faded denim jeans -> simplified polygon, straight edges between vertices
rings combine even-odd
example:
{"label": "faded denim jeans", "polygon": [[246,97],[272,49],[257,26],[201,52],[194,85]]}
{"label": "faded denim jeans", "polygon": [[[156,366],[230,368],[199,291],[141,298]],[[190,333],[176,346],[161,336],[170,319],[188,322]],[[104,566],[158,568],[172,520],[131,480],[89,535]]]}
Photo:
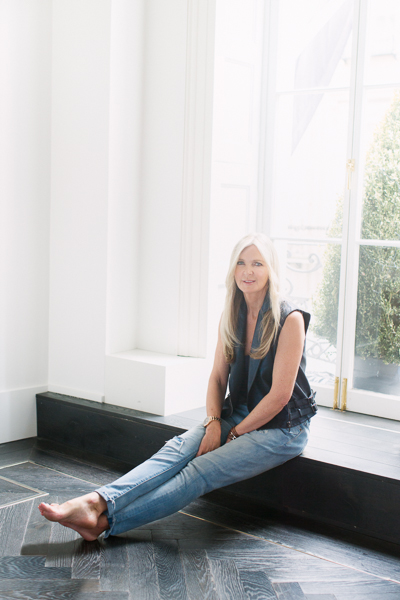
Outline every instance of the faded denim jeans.
{"label": "faded denim jeans", "polygon": [[96,490],[107,501],[107,515],[110,527],[105,536],[118,534],[167,516],[181,509],[197,498],[215,489],[247,479],[273,468],[300,454],[308,441],[309,421],[288,429],[267,429],[253,431],[225,444],[228,433],[232,426],[241,422],[248,413],[247,407],[243,406],[236,409],[231,417],[222,421],[221,434],[221,446],[215,450],[195,458],[205,431],[204,425],[199,425],[170,440],[153,456],[114,482]]}

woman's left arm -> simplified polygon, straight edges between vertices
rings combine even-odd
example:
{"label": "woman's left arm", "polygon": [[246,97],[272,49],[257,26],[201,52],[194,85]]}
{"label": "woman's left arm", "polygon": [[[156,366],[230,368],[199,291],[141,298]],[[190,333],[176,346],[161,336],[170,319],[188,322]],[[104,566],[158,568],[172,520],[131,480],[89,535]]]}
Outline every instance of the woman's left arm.
{"label": "woman's left arm", "polygon": [[280,412],[288,402],[291,397],[298,372],[303,351],[305,336],[304,318],[300,312],[296,311],[288,315],[280,333],[273,369],[272,382],[272,386],[269,393],[263,398],[245,419],[236,426],[236,430],[239,435],[255,430],[268,422]]}

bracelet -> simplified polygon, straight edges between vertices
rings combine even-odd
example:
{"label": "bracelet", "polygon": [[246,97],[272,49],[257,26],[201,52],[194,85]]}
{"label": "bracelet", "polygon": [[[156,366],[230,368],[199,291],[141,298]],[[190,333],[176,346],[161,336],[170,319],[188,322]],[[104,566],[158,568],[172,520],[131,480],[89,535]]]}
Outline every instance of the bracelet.
{"label": "bracelet", "polygon": [[237,439],[240,436],[237,431],[235,426],[233,426],[229,432],[227,438],[230,441]]}

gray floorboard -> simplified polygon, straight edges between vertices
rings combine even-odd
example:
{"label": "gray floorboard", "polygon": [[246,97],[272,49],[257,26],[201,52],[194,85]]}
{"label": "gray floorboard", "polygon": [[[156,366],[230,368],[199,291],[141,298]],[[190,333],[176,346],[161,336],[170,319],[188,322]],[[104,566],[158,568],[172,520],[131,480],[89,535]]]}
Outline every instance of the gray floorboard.
{"label": "gray floorboard", "polygon": [[128,587],[130,591],[130,596],[132,600],[156,600],[160,598],[160,593],[154,553],[153,543],[141,541],[127,544],[128,566]]}
{"label": "gray floorboard", "polygon": [[29,517],[21,550],[21,555],[39,555],[48,556],[50,545],[50,538],[52,530],[52,523],[43,518],[38,510],[38,506],[41,501],[44,501],[48,503],[53,503],[58,501],[58,496],[54,495],[49,495],[44,498],[36,499],[32,501],[32,509]]}
{"label": "gray floorboard", "polygon": [[0,509],[0,557],[16,556],[20,555],[27,526],[30,516],[33,504],[32,500],[12,505]]}
{"label": "gray floorboard", "polygon": [[55,568],[45,566],[45,558],[41,556],[26,556],[11,557],[8,556],[0,558],[0,579],[31,579],[35,580],[56,579],[71,579],[71,569],[66,567]]}
{"label": "gray floorboard", "polygon": [[305,600],[305,596],[300,586],[297,582],[286,582],[284,583],[277,583],[274,587],[277,594],[278,600]]}
{"label": "gray floorboard", "polygon": [[308,529],[285,523],[284,519],[278,520],[265,517],[250,516],[234,510],[228,511],[224,508],[210,503],[204,500],[194,502],[185,508],[185,513],[202,518],[206,517],[215,524],[227,527],[228,531],[233,528],[245,533],[254,535],[265,540],[284,545],[320,558],[324,558],[339,564],[382,577],[386,577],[400,581],[400,546],[383,542],[378,542],[372,538],[361,536],[356,537],[343,530],[336,530],[333,538],[333,528],[325,528],[311,523]]}
{"label": "gray floorboard", "polygon": [[81,539],[76,542],[72,562],[72,579],[100,579],[100,567],[102,555],[104,548],[103,544],[99,541],[89,542]]}
{"label": "gray floorboard", "polygon": [[129,591],[128,560],[127,545],[127,541],[118,537],[110,537],[104,543],[104,550],[101,555],[100,570],[100,574],[101,590],[106,591]]}
{"label": "gray floorboard", "polygon": [[1,477],[1,470],[0,472],[0,506],[4,506],[10,504],[12,504],[37,496],[41,494],[8,480]]}
{"label": "gray floorboard", "polygon": [[215,558],[210,560],[211,570],[216,586],[219,598],[226,600],[247,600],[247,595],[242,584],[237,567],[236,562],[233,558],[226,560],[222,560]]}
{"label": "gray floorboard", "polygon": [[197,551],[188,551],[181,554],[185,572],[185,577],[189,598],[204,598],[204,600],[218,600],[218,595],[216,589],[215,584],[211,575],[210,565],[207,554],[205,550],[201,550]]}
{"label": "gray floorboard", "polygon": [[164,541],[158,541],[153,543],[155,563],[157,568],[160,597],[164,600],[188,600],[184,572],[177,540],[166,540]]}
{"label": "gray floorboard", "polygon": [[[37,509],[41,497],[10,504],[0,509],[0,599],[127,600],[279,600],[400,600],[400,547],[342,531],[316,526],[305,527],[303,522],[271,516],[249,515],[237,510],[222,508],[205,499],[198,500],[179,513],[118,536],[85,543],[75,531],[44,520]],[[107,480],[111,472],[55,453],[36,451],[30,441],[25,446],[16,444],[11,448],[0,447],[0,458],[12,460],[18,453],[31,452],[30,461],[16,465],[11,462],[0,469],[0,476],[12,479],[13,486],[26,485],[42,490],[46,495],[45,502],[59,502],[94,489]],[[14,488],[8,486],[11,500]]]}
{"label": "gray floorboard", "polygon": [[[103,469],[96,466],[84,463],[75,459],[69,458],[54,452],[52,453],[36,448],[31,453],[30,460],[39,465],[49,468],[94,484],[98,487],[108,483],[114,480],[122,474],[120,472]],[[0,470],[0,476],[2,474]]]}
{"label": "gray floorboard", "polygon": [[[72,567],[72,562],[76,549],[78,541],[81,539],[78,533],[69,528],[59,526],[57,523],[51,523],[51,531],[46,558],[46,567]],[[55,502],[58,502],[58,497]]]}
{"label": "gray floorboard", "polygon": [[264,571],[246,570],[239,570],[239,576],[245,591],[249,600],[276,600],[277,596],[272,584]]}
{"label": "gray floorboard", "polygon": [[45,580],[39,581],[14,579],[0,580],[0,599],[36,600],[41,599],[56,600],[60,599],[67,600],[74,600],[78,599],[80,594],[85,593],[97,593],[99,586],[98,581],[60,580]]}

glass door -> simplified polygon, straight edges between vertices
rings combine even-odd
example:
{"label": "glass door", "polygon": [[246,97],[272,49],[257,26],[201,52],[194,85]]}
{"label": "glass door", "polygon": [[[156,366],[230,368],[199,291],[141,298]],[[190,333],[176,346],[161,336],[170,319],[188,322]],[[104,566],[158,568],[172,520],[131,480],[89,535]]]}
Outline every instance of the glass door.
{"label": "glass door", "polygon": [[[331,406],[335,387],[341,364],[341,331],[338,326],[340,297],[341,264],[347,247],[343,223],[343,206],[346,200],[346,181],[344,168],[348,154],[349,125],[352,117],[353,15],[354,9],[352,1],[279,0],[271,3],[269,82],[269,120],[267,127],[266,195],[271,198],[270,209],[264,216],[264,228],[274,241],[279,253],[284,286],[283,295],[291,302],[313,314],[312,324],[307,337],[307,372],[321,404]],[[329,285],[325,280],[329,269]]]}
{"label": "glass door", "polygon": [[307,341],[307,371],[320,405],[397,418],[400,396],[399,366],[400,360],[400,94],[400,3],[396,0],[273,0],[270,5],[268,85],[268,109],[265,186],[266,195],[272,199],[263,215],[264,229],[275,241],[283,268],[284,293],[289,300],[312,313],[312,322]]}
{"label": "glass door", "polygon": [[347,276],[346,309],[342,379],[347,381],[347,397],[341,397],[341,406],[353,411],[400,419],[400,380],[399,376],[400,354],[400,3],[395,0],[371,0],[361,3],[358,78],[356,90],[353,146],[357,175],[351,195],[349,230],[349,260]]}

